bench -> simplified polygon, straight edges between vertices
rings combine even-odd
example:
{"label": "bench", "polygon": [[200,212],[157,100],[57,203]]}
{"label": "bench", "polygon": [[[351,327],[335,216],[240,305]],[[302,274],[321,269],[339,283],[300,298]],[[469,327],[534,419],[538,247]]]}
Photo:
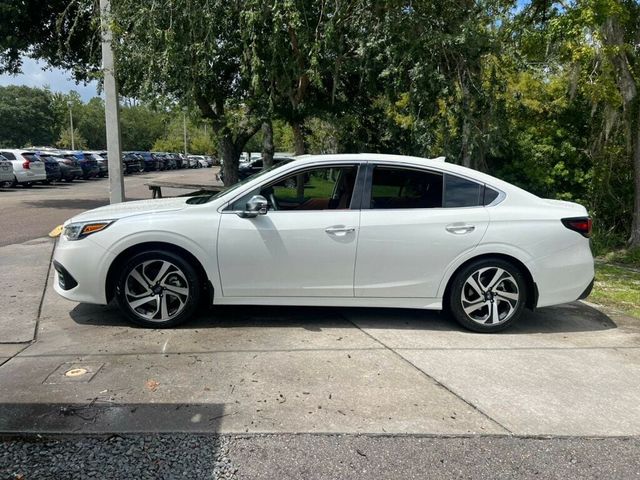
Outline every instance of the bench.
{"label": "bench", "polygon": [[194,193],[186,194],[188,195],[203,193],[216,193],[224,190],[228,187],[221,185],[199,184],[192,184],[163,181],[154,181],[144,184],[151,190],[153,199],[159,198],[163,198],[162,191],[162,187],[170,188],[190,190]]}

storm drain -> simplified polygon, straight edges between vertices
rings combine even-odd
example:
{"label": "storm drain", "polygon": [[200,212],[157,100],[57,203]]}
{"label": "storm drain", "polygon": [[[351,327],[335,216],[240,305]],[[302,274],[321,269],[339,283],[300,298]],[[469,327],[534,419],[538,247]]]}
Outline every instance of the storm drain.
{"label": "storm drain", "polygon": [[90,382],[103,366],[103,363],[93,362],[86,363],[64,363],[60,365],[44,380],[43,384],[85,383]]}

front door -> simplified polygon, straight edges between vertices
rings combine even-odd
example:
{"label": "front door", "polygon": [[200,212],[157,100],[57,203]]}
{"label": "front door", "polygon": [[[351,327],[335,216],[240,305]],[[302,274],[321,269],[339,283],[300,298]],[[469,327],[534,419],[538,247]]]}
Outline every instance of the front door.
{"label": "front door", "polygon": [[[353,282],[359,221],[359,211],[351,206],[357,170],[357,165],[338,165],[309,169],[290,174],[257,189],[236,202],[222,215],[218,239],[218,260],[224,297],[353,297]],[[243,218],[237,214],[251,195],[263,195],[269,202],[269,213],[252,218]]]}

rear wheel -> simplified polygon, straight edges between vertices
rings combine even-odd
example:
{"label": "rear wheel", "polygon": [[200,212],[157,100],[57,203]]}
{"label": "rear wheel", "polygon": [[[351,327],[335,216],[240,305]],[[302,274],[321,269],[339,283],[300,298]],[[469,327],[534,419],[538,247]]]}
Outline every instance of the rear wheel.
{"label": "rear wheel", "polygon": [[187,321],[195,312],[200,301],[202,282],[195,268],[181,257],[169,251],[155,250],[135,255],[127,261],[118,280],[116,288],[116,299],[121,310],[130,321],[143,326],[155,328],[171,327]]}
{"label": "rear wheel", "polygon": [[526,279],[520,270],[510,262],[498,258],[479,260],[471,263],[458,272],[452,281],[448,301],[449,310],[457,321],[466,328],[479,332],[496,332],[506,328],[516,321],[521,315],[526,302],[527,288]]}

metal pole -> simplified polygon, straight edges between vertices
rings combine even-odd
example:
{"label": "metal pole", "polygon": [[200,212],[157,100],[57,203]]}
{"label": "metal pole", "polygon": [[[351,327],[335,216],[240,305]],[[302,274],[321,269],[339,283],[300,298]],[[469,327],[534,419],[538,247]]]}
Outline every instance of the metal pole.
{"label": "metal pole", "polygon": [[71,145],[71,150],[75,150],[74,131],[73,121],[72,112],[72,102],[68,102],[70,118],[70,125]]}
{"label": "metal pole", "polygon": [[187,137],[186,118],[186,113],[187,112],[183,111],[183,132],[184,144],[184,148],[185,156],[187,156]]}
{"label": "metal pole", "polygon": [[119,113],[119,104],[114,57],[111,46],[112,34],[109,24],[110,18],[110,0],[100,0],[101,20],[101,31],[102,63],[104,79],[105,110],[107,149],[109,176],[109,185],[110,203],[117,203],[125,201],[123,172],[122,171],[122,158]]}

